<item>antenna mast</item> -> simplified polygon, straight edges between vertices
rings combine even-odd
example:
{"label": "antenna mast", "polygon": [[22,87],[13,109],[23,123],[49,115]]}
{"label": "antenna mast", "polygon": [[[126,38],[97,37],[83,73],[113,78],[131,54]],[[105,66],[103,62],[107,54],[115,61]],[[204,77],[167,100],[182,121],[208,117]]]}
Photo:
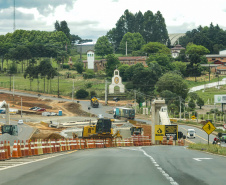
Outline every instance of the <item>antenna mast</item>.
{"label": "antenna mast", "polygon": [[15,0],[14,1],[14,12],[13,16],[14,20],[13,26],[13,30],[14,32],[16,28],[15,23]]}

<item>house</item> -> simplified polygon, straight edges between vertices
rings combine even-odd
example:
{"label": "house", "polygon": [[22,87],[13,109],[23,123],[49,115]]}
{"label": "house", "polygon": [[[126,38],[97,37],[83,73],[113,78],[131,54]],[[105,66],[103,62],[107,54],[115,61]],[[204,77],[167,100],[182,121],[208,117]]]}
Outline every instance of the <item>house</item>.
{"label": "house", "polygon": [[171,48],[171,53],[173,58],[177,58],[178,57],[181,50],[184,49],[186,49],[180,45],[176,45],[175,47]]}
{"label": "house", "polygon": [[226,50],[222,50],[224,51],[220,51],[219,54],[215,54],[205,55],[209,63],[212,62],[210,63],[217,64],[226,65]]}
{"label": "house", "polygon": [[221,65],[217,67],[216,68],[216,73],[220,74],[221,75],[225,75],[226,73],[226,66],[225,65]]}
{"label": "house", "polygon": [[[147,57],[145,56],[134,56],[132,57],[118,57],[119,60],[121,64],[125,64],[130,65],[128,66],[134,65],[138,63],[142,63],[146,68],[147,66],[146,61]],[[103,60],[94,60],[94,70],[96,71],[103,70],[105,69],[107,64],[107,60],[105,59],[101,59]],[[85,68],[87,68],[88,64],[88,62],[89,61],[85,60],[83,61],[84,67]]]}

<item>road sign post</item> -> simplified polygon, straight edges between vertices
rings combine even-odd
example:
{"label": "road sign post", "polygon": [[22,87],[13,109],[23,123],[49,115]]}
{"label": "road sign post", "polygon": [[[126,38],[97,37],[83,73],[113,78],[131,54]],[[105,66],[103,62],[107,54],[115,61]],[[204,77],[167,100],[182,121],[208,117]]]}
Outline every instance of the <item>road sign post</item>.
{"label": "road sign post", "polygon": [[209,144],[209,135],[216,129],[214,125],[212,124],[212,120],[206,120],[207,123],[201,128],[208,134],[208,146]]}

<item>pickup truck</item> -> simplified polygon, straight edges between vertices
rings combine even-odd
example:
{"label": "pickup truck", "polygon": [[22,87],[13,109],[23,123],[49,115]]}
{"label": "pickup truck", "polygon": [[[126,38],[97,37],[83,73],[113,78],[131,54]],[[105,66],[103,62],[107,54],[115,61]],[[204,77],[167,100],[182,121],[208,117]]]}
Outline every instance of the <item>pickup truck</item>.
{"label": "pickup truck", "polygon": [[226,133],[222,133],[222,138],[221,136],[220,140],[226,143]]}

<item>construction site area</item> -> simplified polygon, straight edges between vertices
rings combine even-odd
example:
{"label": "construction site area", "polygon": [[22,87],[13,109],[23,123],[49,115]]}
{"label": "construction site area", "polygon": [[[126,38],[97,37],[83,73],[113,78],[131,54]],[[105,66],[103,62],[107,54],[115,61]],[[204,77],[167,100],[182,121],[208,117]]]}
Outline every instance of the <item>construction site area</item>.
{"label": "construction site area", "polygon": [[[0,136],[0,141],[9,140],[11,145],[13,145],[14,140],[23,140],[46,139],[65,139],[82,138],[84,134],[84,127],[92,127],[97,124],[98,116],[90,113],[83,110],[81,104],[77,101],[72,102],[61,100],[54,100],[40,95],[36,97],[21,96],[9,94],[1,93],[1,101],[5,101],[13,111],[9,111],[10,113],[10,124],[18,125],[18,136],[11,136],[7,134]],[[149,136],[151,135],[151,126],[141,122],[133,121],[129,122],[128,120],[124,119],[114,119],[112,114],[111,125],[111,132],[110,137],[130,138],[135,132],[140,135]],[[4,125],[5,114],[0,114],[0,124]],[[120,106],[126,105],[128,102],[121,101]],[[19,125],[19,120],[23,120],[23,125]],[[39,107],[39,110],[35,110],[35,107]],[[105,103],[100,101],[100,105]],[[114,102],[109,102],[109,103],[114,105]],[[102,114],[101,110],[98,114]],[[44,111],[38,111],[42,109]],[[112,110],[107,112],[113,112]],[[136,132],[136,126],[138,128]],[[52,113],[48,114],[45,113]]]}

